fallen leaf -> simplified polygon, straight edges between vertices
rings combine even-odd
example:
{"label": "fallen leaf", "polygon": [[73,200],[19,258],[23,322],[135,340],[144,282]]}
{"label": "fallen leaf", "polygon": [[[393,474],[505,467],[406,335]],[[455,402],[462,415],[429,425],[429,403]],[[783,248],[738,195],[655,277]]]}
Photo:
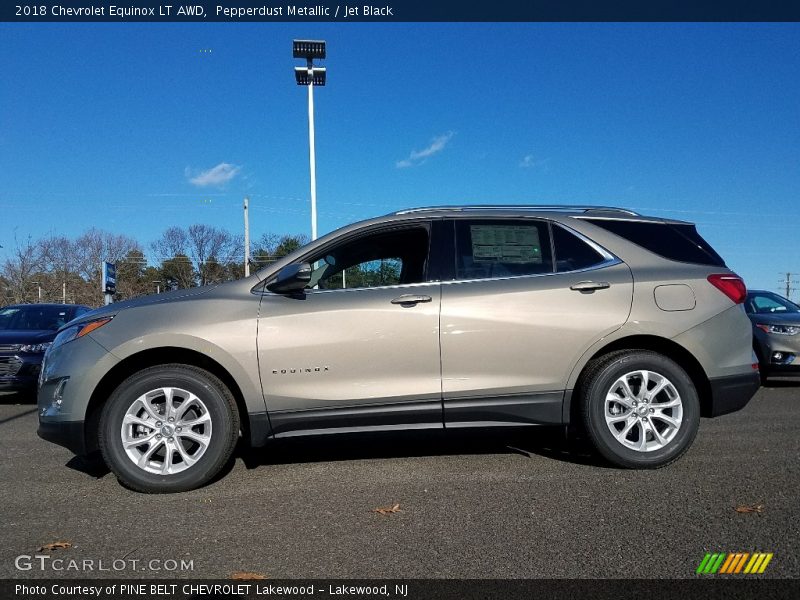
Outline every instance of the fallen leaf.
{"label": "fallen leaf", "polygon": [[231,574],[230,579],[237,580],[259,580],[268,579],[265,575],[253,572],[236,571]]}
{"label": "fallen leaf", "polygon": [[751,504],[749,505],[741,505],[736,507],[735,510],[738,513],[762,513],[764,509],[764,504]]}
{"label": "fallen leaf", "polygon": [[397,503],[390,507],[383,507],[374,509],[373,511],[385,516],[394,513],[402,512],[400,508],[400,504]]}
{"label": "fallen leaf", "polygon": [[50,552],[56,550],[63,549],[67,549],[72,547],[72,543],[64,541],[59,541],[55,542],[42,545],[38,550],[38,552]]}

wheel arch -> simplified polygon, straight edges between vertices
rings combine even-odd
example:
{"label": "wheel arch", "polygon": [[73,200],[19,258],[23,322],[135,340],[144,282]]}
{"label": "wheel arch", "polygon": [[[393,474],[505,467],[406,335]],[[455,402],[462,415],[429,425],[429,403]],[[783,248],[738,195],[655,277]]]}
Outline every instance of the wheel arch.
{"label": "wheel arch", "polygon": [[204,369],[221,380],[234,397],[239,414],[242,432],[246,442],[250,442],[251,432],[246,402],[243,393],[233,377],[222,365],[208,356],[194,350],[178,347],[160,347],[144,350],[127,357],[118,363],[105,374],[94,389],[87,405],[84,434],[87,453],[98,450],[98,431],[102,410],[113,391],[129,376],[146,368],[166,364],[183,364]]}
{"label": "wheel arch", "polygon": [[613,341],[595,351],[582,366],[576,380],[567,409],[567,415],[570,423],[576,425],[580,423],[580,404],[577,400],[576,396],[579,392],[584,375],[589,367],[596,359],[613,352],[628,350],[647,350],[659,353],[671,359],[687,372],[697,391],[700,403],[701,416],[709,418],[712,414],[712,391],[710,382],[705,370],[695,356],[684,347],[673,341],[662,337],[650,335],[631,335]]}

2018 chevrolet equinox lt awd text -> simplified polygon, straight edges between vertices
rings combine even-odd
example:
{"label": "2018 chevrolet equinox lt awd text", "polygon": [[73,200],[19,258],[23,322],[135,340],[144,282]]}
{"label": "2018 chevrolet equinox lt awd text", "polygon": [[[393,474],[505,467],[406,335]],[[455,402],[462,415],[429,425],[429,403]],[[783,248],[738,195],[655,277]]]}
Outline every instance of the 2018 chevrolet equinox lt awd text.
{"label": "2018 chevrolet equinox lt awd text", "polygon": [[313,434],[402,429],[571,424],[582,427],[601,456],[621,468],[657,468],[677,460],[692,445],[701,416],[713,417],[743,408],[759,387],[758,365],[753,353],[751,326],[743,308],[746,286],[689,223],[642,216],[627,210],[602,207],[498,207],[462,206],[406,210],[351,225],[324,236],[245,279],[214,286],[187,289],[111,304],[64,325],[45,356],[38,395],[39,435],[82,455],[97,451],[122,483],[141,492],[173,492],[197,488],[212,479],[230,458],[240,436],[251,446],[262,446],[271,438]]}

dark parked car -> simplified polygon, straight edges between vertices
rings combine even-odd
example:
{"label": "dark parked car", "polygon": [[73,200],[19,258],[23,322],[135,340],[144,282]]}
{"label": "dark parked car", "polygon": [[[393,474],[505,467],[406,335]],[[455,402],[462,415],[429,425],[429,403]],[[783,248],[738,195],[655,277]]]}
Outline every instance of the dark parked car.
{"label": "dark parked car", "polygon": [[793,372],[800,373],[800,361],[797,357],[800,353],[800,306],[775,293],[761,290],[750,290],[745,303],[745,309],[753,324],[754,348],[759,360],[762,380],[772,374]]}
{"label": "dark parked car", "polygon": [[10,391],[31,393],[35,392],[42,359],[45,351],[51,344],[59,328],[73,319],[91,310],[88,306],[69,304],[20,304],[0,308],[0,392]]}

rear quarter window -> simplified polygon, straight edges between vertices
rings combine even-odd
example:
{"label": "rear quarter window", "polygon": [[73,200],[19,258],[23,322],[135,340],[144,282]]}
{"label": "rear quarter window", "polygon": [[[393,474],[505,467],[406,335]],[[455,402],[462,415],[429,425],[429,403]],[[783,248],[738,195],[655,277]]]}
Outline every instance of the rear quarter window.
{"label": "rear quarter window", "polygon": [[552,229],[557,273],[588,269],[600,265],[606,260],[603,255],[577,236],[559,226],[554,224]]}
{"label": "rear quarter window", "polygon": [[726,267],[725,262],[709,244],[698,233],[694,225],[688,224],[659,223],[608,219],[584,219],[589,222],[613,233],[662,257],[674,261],[720,267]]}

